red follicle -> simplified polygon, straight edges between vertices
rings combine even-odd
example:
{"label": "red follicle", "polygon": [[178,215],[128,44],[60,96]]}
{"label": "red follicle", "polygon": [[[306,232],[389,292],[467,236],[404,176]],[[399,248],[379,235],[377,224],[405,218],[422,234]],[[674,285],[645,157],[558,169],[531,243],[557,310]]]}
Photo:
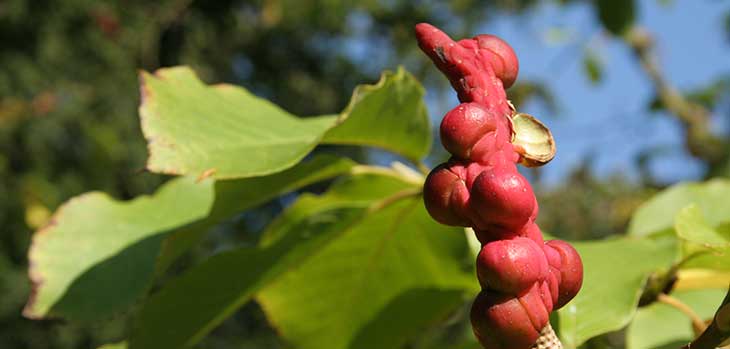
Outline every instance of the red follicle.
{"label": "red follicle", "polygon": [[471,318],[474,333],[484,347],[490,349],[527,349],[533,345],[548,322],[550,312],[563,306],[576,295],[582,284],[583,269],[579,254],[566,242],[555,240],[544,243],[539,227],[535,223],[539,209],[530,184],[516,169],[521,157],[512,143],[512,111],[504,90],[515,82],[519,68],[517,57],[510,45],[494,35],[481,35],[456,42],[431,24],[421,23],[416,26],[416,34],[420,48],[448,78],[462,103],[446,114],[441,124],[440,134],[444,147],[454,156],[449,161],[436,167],[427,177],[424,187],[424,201],[429,214],[442,224],[472,227],[483,246],[477,260],[477,277],[483,289],[472,305]]}

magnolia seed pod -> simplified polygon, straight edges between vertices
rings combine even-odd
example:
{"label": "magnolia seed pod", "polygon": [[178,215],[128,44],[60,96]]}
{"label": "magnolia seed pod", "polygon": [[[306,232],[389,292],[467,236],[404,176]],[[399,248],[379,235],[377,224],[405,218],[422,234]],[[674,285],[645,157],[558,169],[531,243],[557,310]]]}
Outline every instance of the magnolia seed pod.
{"label": "magnolia seed pod", "polygon": [[[558,283],[559,294],[554,305],[554,309],[559,309],[576,296],[582,285],[583,279],[583,266],[581,258],[577,251],[569,243],[559,240],[550,240],[544,244],[544,250],[549,264],[554,264],[555,257],[548,256],[548,254],[555,255],[547,250],[552,249],[557,252],[560,260],[560,266],[559,270],[553,270],[553,274],[558,271],[560,275]],[[551,259],[553,259],[553,263],[549,263]]]}
{"label": "magnolia seed pod", "polygon": [[445,163],[440,165],[430,172],[426,179],[424,184],[423,195],[425,206],[430,215],[437,221],[443,224],[453,226],[468,226],[472,224],[465,216],[465,212],[469,197],[469,192],[464,178],[462,178],[449,167],[454,165],[449,163]]}
{"label": "magnolia seed pod", "polygon": [[512,47],[503,40],[493,35],[485,34],[474,36],[473,40],[476,40],[480,49],[487,50],[490,63],[495,74],[502,82],[505,89],[513,85],[517,77],[519,69],[519,63],[516,55]]}
{"label": "magnolia seed pod", "polygon": [[498,240],[484,244],[477,258],[476,265],[477,278],[484,289],[488,288],[510,294],[521,294],[539,281],[544,279],[549,274],[548,262],[540,245],[528,238],[522,237],[517,237],[512,239]]}
{"label": "magnolia seed pod", "polygon": [[[469,206],[473,212],[472,219],[473,227],[479,230],[486,230],[494,233],[501,230],[509,232],[510,237],[518,235],[522,227],[527,224],[535,208],[536,202],[533,191],[528,181],[513,167],[495,167],[485,169],[474,181],[470,190]],[[499,236],[501,240],[508,236]]]}
{"label": "magnolia seed pod", "polygon": [[541,335],[541,331],[549,322],[549,311],[541,301],[539,287],[536,285],[519,296],[501,293],[494,290],[482,290],[477,296],[472,305],[470,316],[473,332],[484,348],[491,349],[527,349],[537,342]]}
{"label": "magnolia seed pod", "polygon": [[530,167],[538,167],[544,165],[554,158],[556,150],[554,139],[549,129],[536,118],[528,114],[522,113],[515,113],[511,118],[512,126],[514,131],[512,142],[516,152],[520,154],[520,163],[525,166]]}

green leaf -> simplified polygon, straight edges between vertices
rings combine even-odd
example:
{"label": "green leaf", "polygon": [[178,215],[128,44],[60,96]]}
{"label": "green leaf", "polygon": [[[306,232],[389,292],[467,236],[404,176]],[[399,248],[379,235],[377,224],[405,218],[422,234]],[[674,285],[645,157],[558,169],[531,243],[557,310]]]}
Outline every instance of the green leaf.
{"label": "green leaf", "polygon": [[589,79],[590,82],[595,85],[599,83],[602,79],[603,75],[603,70],[602,63],[599,58],[596,54],[591,52],[587,52],[584,56],[583,63],[584,70]]}
{"label": "green leaf", "polygon": [[97,349],[127,349],[127,343],[125,342],[118,342],[120,343],[107,344],[100,347]]}
{"label": "green leaf", "polygon": [[360,85],[354,91],[348,106],[340,115],[337,126],[327,132],[322,143],[364,145],[378,147],[393,151],[416,162],[428,154],[431,144],[431,135],[430,124],[425,104],[423,100],[424,90],[420,83],[410,74],[401,67],[394,73],[385,71],[376,85]]}
{"label": "green leaf", "polygon": [[730,270],[730,230],[727,229],[730,225],[723,225],[716,228],[711,227],[706,221],[702,213],[696,204],[690,204],[679,212],[675,219],[675,233],[681,242],[680,247],[683,259],[680,265],[680,269],[697,269]]}
{"label": "green leaf", "polygon": [[230,85],[204,85],[188,67],[162,68],[154,74],[141,73],[142,104],[140,110],[143,131],[149,147],[148,170],[169,174],[188,174],[226,179],[259,176],[275,173],[293,166],[303,158],[321,141],[325,143],[375,146],[396,152],[415,162],[428,154],[431,142],[430,126],[423,97],[424,91],[419,82],[402,68],[395,73],[385,72],[376,85],[361,85],[357,87],[347,108],[338,116],[332,115],[304,118],[299,118],[241,88]]}
{"label": "green leaf", "polygon": [[676,185],[664,190],[640,206],[631,219],[628,230],[628,234],[636,237],[649,235],[674,228],[674,218],[680,210],[693,203],[697,205],[709,225],[713,227],[723,223],[730,222],[730,200],[726,200],[730,195],[730,181],[723,179],[714,179],[703,183],[685,183]]}
{"label": "green leaf", "polygon": [[730,245],[730,236],[722,234],[710,226],[703,217],[702,213],[697,205],[693,203],[684,208],[676,215],[675,222],[675,230],[679,238],[695,244],[707,247],[721,247]]}
{"label": "green leaf", "polygon": [[[708,248],[704,246],[694,245],[691,243],[685,243],[682,250],[683,254],[687,258],[680,266],[682,270],[689,269],[700,269],[722,271],[730,271],[730,248],[726,245],[721,247],[715,246]],[[726,230],[720,234],[725,235],[730,234],[730,231]]]}
{"label": "green leaf", "polygon": [[690,91],[683,93],[689,100],[699,104],[710,110],[714,110],[718,101],[730,92],[730,77],[726,76],[722,76],[717,78],[713,81],[706,85]]}
{"label": "green leaf", "polygon": [[106,317],[131,305],[148,287],[154,271],[155,260],[162,240],[170,230],[205,217],[210,210],[213,200],[213,181],[197,183],[192,178],[182,177],[166,183],[154,196],[144,196],[129,202],[119,202],[102,193],[92,192],[73,198],[58,209],[49,225],[35,234],[29,253],[31,278],[34,290],[24,311],[25,316],[33,318],[60,316],[75,320],[89,321]]}
{"label": "green leaf", "polygon": [[[730,270],[730,253],[724,248],[718,249],[719,245],[715,245],[711,251],[701,245],[709,243],[720,243],[730,235],[730,203],[726,199],[730,194],[730,181],[722,179],[714,179],[706,182],[696,183],[685,183],[673,186],[661,192],[645,203],[636,211],[629,225],[628,234],[634,236],[647,236],[672,235],[676,234],[683,237],[682,252],[685,257],[693,256],[681,264],[681,269],[696,268],[702,268],[718,270]],[[702,243],[704,238],[713,239]],[[702,249],[705,253],[697,254]]]}
{"label": "green leaf", "polygon": [[[326,348],[398,348],[416,331],[424,329],[422,325],[443,319],[446,313],[460,307],[456,294],[476,294],[478,286],[474,279],[472,270],[473,260],[462,229],[440,225],[429,216],[420,197],[402,200],[366,218],[355,227],[294,270],[261,291],[257,297],[272,324],[292,346],[303,349]],[[439,296],[447,299],[435,301]]]}
{"label": "green leaf", "polygon": [[[322,199],[323,203],[334,202],[360,206],[372,204],[377,201],[383,200],[401,191],[420,189],[420,185],[408,182],[397,176],[386,174],[365,173],[343,178],[332,185]],[[309,209],[306,204],[298,204],[287,211],[287,215],[273,222],[263,234],[259,242],[260,247],[267,247],[273,244],[283,237],[290,231],[281,227],[282,225],[295,223],[299,220],[305,219],[307,214],[311,214],[312,210],[316,210],[318,206],[313,204]],[[303,209],[296,209],[299,205]]]}
{"label": "green leaf", "polygon": [[[107,316],[114,312],[125,308],[144,293],[153,276],[149,270],[156,270],[158,274],[165,270],[174,259],[194,245],[209,228],[227,217],[255,206],[282,194],[316,182],[349,172],[355,164],[352,160],[326,155],[319,155],[288,170],[268,176],[228,181],[215,182],[215,202],[210,209],[212,199],[213,185],[207,182],[194,187],[191,178],[187,186],[199,191],[204,189],[209,197],[192,200],[185,197],[183,190],[189,190],[181,184],[176,184],[174,188],[165,191],[179,191],[181,203],[186,202],[197,205],[205,205],[210,211],[210,215],[204,219],[205,214],[201,213],[197,216],[198,220],[174,233],[168,233],[170,229],[187,224],[183,222],[151,236],[125,250],[113,259],[93,264],[92,274],[85,274],[84,279],[64,281],[68,283],[73,282],[71,292],[57,307],[63,309],[69,301],[79,302],[68,297],[82,298],[84,303],[95,302],[107,302],[99,306],[108,306],[114,309],[85,309],[86,317],[96,318],[91,314],[98,313],[99,317]],[[95,243],[105,243],[99,233],[107,231],[106,225],[124,224],[129,225],[127,221],[119,223],[113,220],[106,222],[100,217],[96,226],[89,226],[90,230],[82,233],[92,236],[88,241],[89,248],[93,248]],[[143,216],[142,221],[130,215],[127,220],[138,224],[127,227],[130,240],[134,238],[135,234],[149,234],[157,232],[147,232],[139,224],[146,224]],[[100,285],[89,284],[93,279],[108,285],[115,292],[105,293],[106,297],[100,297],[89,290]],[[98,277],[96,270],[107,270],[111,268],[121,268],[126,263],[135,266],[122,274],[125,278],[119,278],[113,269],[103,278]],[[84,206],[89,214],[97,214],[97,208],[92,207],[96,201],[106,202],[110,200],[102,194],[92,192],[91,197],[99,197]],[[26,315],[33,317],[45,316],[48,310],[34,310],[40,306],[29,304]],[[143,211],[150,207],[157,207],[159,200],[155,200],[138,211]],[[64,263],[74,264],[78,261],[72,258],[64,259]],[[54,315],[77,317],[65,311]],[[89,288],[81,295],[77,295],[79,288]],[[174,203],[172,199],[165,198],[169,202],[161,204],[169,205]],[[69,241],[75,242],[76,237],[68,237]],[[78,264],[80,274],[84,265]],[[147,216],[156,211],[145,212]],[[189,195],[202,195],[191,192]],[[168,216],[168,220],[177,216]],[[125,243],[122,239],[117,243]],[[181,216],[186,211],[180,211]]]}
{"label": "green leaf", "polygon": [[559,310],[559,333],[565,347],[569,349],[577,347],[590,338],[608,332],[617,330],[628,324],[635,312],[640,297],[648,276],[653,272],[670,267],[676,258],[676,244],[670,239],[657,240],[624,238],[612,240],[589,242],[577,242],[573,244],[580,254],[584,264],[584,282],[581,290],[571,302]]}
{"label": "green leaf", "polygon": [[[130,339],[130,348],[154,348],[169,347],[174,348],[191,346],[199,341],[211,330],[249,300],[252,294],[281,274],[292,268],[344,230],[364,213],[365,209],[361,207],[338,207],[307,215],[307,220],[292,226],[296,231],[269,248],[265,249],[250,248],[218,254],[173,282],[146,302],[136,322],[134,331]],[[301,204],[313,204],[305,197]]]}
{"label": "green leaf", "polygon": [[194,246],[210,228],[233,215],[264,203],[285,193],[293,191],[314,183],[333,178],[350,172],[356,163],[346,158],[341,158],[330,155],[320,154],[287,170],[267,176],[233,180],[219,181],[215,182],[215,201],[209,217],[194,224],[169,235],[166,239],[158,263],[158,272],[164,271],[180,255]]}
{"label": "green leaf", "polygon": [[336,118],[331,116],[307,118],[297,118],[269,102],[253,95],[244,89],[230,85],[206,86],[188,67],[160,68],[154,75],[143,72],[141,76],[142,103],[140,110],[143,131],[149,147],[148,169],[154,172],[169,174],[211,175],[217,178],[234,178],[259,176],[278,172],[294,165],[314,148],[326,130],[333,126]]}
{"label": "green leaf", "polygon": [[407,340],[421,335],[424,329],[445,318],[456,309],[462,307],[465,301],[464,290],[459,288],[450,289],[436,288],[411,288],[397,295],[381,308],[375,317],[362,326],[347,347],[354,349],[385,348],[402,348]]}
{"label": "green leaf", "polygon": [[299,267],[304,261],[338,236],[363,217],[374,198],[380,198],[411,186],[391,176],[365,174],[348,178],[335,185],[324,195],[319,197],[304,194],[274,222],[268,228],[264,235],[268,237],[256,248],[245,248],[227,252],[214,256],[170,283],[146,302],[135,321],[130,342],[130,348],[142,348],[181,347],[195,344],[217,325],[250,299],[255,292],[282,275]]}
{"label": "green leaf", "polygon": [[216,182],[215,190],[216,194],[216,200],[211,211],[211,219],[220,220],[229,217],[234,214],[251,208],[284,194],[304,187],[311,184],[346,174],[357,165],[353,160],[320,153],[311,159],[285,171],[267,176],[235,180],[221,181]]}
{"label": "green leaf", "polygon": [[599,20],[610,33],[617,36],[623,35],[633,24],[635,20],[635,10],[636,6],[634,0],[597,0],[595,4]]}
{"label": "green leaf", "polygon": [[[675,308],[665,304],[656,302],[646,307],[639,309],[634,319],[628,328],[626,336],[626,349],[678,348],[684,346],[694,338],[691,321],[686,315]],[[689,291],[673,292],[672,295],[690,307],[703,319],[708,319],[712,317],[717,308],[721,303],[725,294],[725,290],[717,289],[706,289]]]}

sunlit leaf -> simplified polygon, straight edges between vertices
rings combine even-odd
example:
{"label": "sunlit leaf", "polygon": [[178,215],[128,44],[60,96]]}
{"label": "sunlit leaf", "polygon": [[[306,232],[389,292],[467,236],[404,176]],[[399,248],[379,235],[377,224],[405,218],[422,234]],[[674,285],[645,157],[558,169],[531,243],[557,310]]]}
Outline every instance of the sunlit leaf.
{"label": "sunlit leaf", "polygon": [[131,305],[148,287],[154,273],[155,261],[162,241],[169,231],[202,218],[208,214],[213,201],[213,183],[209,180],[198,183],[192,178],[182,177],[165,184],[154,196],[144,196],[128,202],[119,202],[102,193],[92,192],[73,198],[56,211],[49,225],[34,235],[29,255],[30,263],[30,274],[34,289],[24,312],[25,316],[35,318],[58,316],[76,320],[92,320],[106,317]]}
{"label": "sunlit leaf", "polygon": [[119,342],[121,343],[107,344],[102,346],[97,349],[127,349],[127,343],[125,342]]}
{"label": "sunlit leaf", "polygon": [[730,229],[730,225],[721,225],[715,228],[708,224],[698,206],[693,203],[679,211],[675,219],[675,233],[680,240],[680,247],[683,259],[680,269],[702,268],[718,270],[730,270]]}
{"label": "sunlit leaf", "polygon": [[431,145],[431,136],[430,123],[425,104],[423,100],[424,90],[417,79],[400,67],[395,73],[385,72],[378,83],[374,85],[360,85],[354,91],[349,105],[342,113],[338,121],[338,126],[328,131],[323,140],[323,143],[365,145],[379,147],[393,151],[413,160],[418,160],[427,155]]}
{"label": "sunlit leaf", "polygon": [[659,193],[640,206],[631,219],[628,230],[628,234],[636,237],[646,236],[666,230],[673,229],[675,217],[681,209],[691,204],[696,204],[708,224],[713,227],[730,221],[730,181],[723,179],[714,179],[703,183],[684,183],[673,186]]}
{"label": "sunlit leaf", "polygon": [[676,259],[676,245],[669,240],[629,239],[624,238],[614,240],[573,243],[584,263],[584,284],[576,298],[559,310],[559,334],[566,348],[576,348],[588,339],[601,334],[617,330],[627,325],[634,315],[647,278],[653,272],[668,268]]}
{"label": "sunlit leaf", "polygon": [[359,175],[340,182],[322,196],[303,195],[267,228],[261,246],[234,250],[216,255],[174,280],[146,302],[135,322],[129,348],[151,348],[191,346],[199,341],[211,330],[251,298],[255,292],[286,274],[295,271],[313,255],[337,239],[351,227],[363,218],[372,203],[397,191],[413,186],[390,176],[374,175]]}
{"label": "sunlit leaf", "polygon": [[[692,327],[690,318],[679,310],[663,303],[654,303],[646,307],[639,309],[626,334],[626,349],[680,348],[695,338]],[[722,301],[726,291],[722,289],[706,289],[689,291],[672,292],[672,296],[688,306],[704,320],[711,318]]]}
{"label": "sunlit leaf", "polygon": [[171,234],[166,238],[158,263],[158,271],[163,271],[180,255],[194,246],[210,228],[227,218],[268,201],[285,193],[297,190],[308,185],[348,173],[356,164],[349,159],[336,157],[331,155],[317,155],[311,159],[300,163],[293,167],[284,171],[266,176],[240,179],[219,181],[215,182],[215,201],[209,216],[203,220]]}
{"label": "sunlit leaf", "polygon": [[678,212],[675,219],[675,230],[679,238],[691,243],[703,246],[721,247],[730,245],[730,236],[721,234],[718,230],[716,230],[707,223],[697,204],[692,203]]}
{"label": "sunlit leaf", "polygon": [[148,170],[169,174],[191,174],[197,176],[210,176],[221,179],[261,176],[278,172],[293,166],[303,158],[321,141],[325,143],[374,146],[393,151],[415,161],[425,156],[429,151],[431,140],[430,126],[423,98],[424,91],[419,82],[402,68],[395,73],[385,72],[376,85],[361,85],[357,87],[347,108],[341,114],[302,118],[290,114],[265,99],[258,98],[243,88],[230,85],[204,85],[188,67],[162,68],[153,74],[141,73],[142,104],[140,110],[142,126],[149,147]]}
{"label": "sunlit leaf", "polygon": [[461,307],[463,295],[474,296],[478,287],[471,271],[473,260],[462,229],[444,226],[434,222],[425,210],[420,198],[403,200],[369,216],[347,233],[298,268],[264,289],[257,297],[272,324],[286,340],[295,347],[304,349],[315,348],[400,348],[414,334],[425,325],[445,318],[448,313]]}
{"label": "sunlit leaf", "polygon": [[155,172],[170,174],[208,175],[217,178],[232,178],[257,176],[278,172],[294,165],[315,147],[326,130],[333,126],[336,117],[297,118],[268,101],[255,96],[243,88],[227,85],[206,86],[188,67],[162,68],[154,74],[141,73],[142,104],[140,110],[142,126],[149,147],[148,169]]}

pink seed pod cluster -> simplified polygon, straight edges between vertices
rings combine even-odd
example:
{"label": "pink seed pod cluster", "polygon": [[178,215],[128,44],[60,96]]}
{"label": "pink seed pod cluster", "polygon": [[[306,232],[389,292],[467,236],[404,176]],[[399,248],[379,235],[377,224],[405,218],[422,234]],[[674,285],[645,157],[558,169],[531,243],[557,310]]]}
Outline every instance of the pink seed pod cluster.
{"label": "pink seed pod cluster", "polygon": [[438,166],[429,174],[424,185],[424,202],[429,213],[437,221],[445,225],[472,227],[482,247],[476,261],[477,277],[482,289],[472,305],[471,320],[474,334],[486,349],[528,349],[537,341],[542,330],[548,325],[550,312],[563,306],[575,296],[582,285],[583,269],[580,257],[574,248],[566,242],[555,240],[545,242],[535,221],[538,214],[538,204],[530,184],[516,169],[521,157],[511,142],[514,131],[510,119],[513,112],[504,90],[515,82],[518,72],[518,60],[513,50],[506,42],[492,35],[482,35],[456,42],[432,25],[421,23],[416,26],[416,35],[420,47],[449,79],[461,103],[445,115],[440,127],[442,145],[453,155],[449,161]]}

